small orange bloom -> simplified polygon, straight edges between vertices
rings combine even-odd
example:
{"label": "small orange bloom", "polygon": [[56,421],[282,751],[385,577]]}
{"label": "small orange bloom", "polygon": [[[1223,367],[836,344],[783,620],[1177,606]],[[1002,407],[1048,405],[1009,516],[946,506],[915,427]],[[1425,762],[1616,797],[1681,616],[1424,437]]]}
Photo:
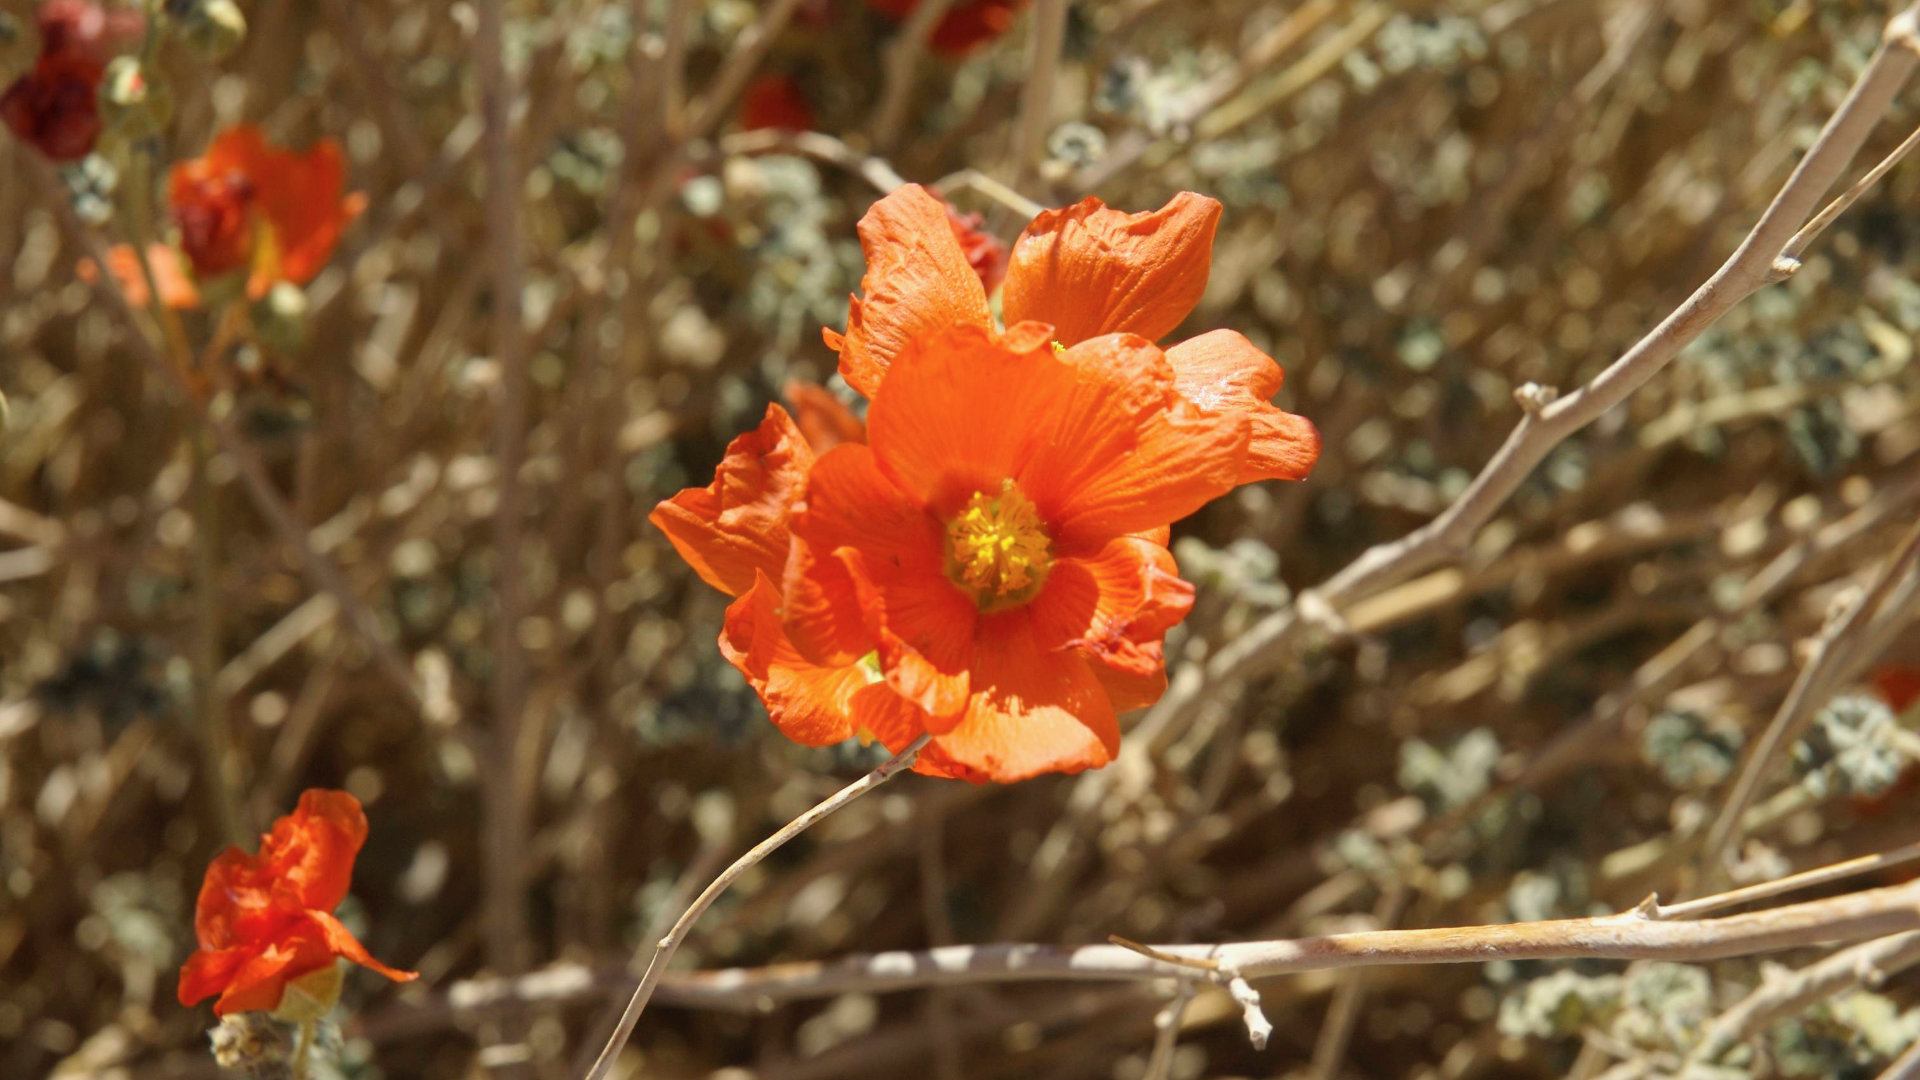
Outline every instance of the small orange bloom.
{"label": "small orange bloom", "polygon": [[398,981],[411,981],[418,974],[396,970],[377,961],[332,913],[348,892],[353,863],[369,829],[361,804],[349,793],[317,789],[304,792],[294,813],[279,819],[264,837],[257,856],[229,847],[210,864],[196,906],[195,928],[200,948],[183,965],[177,990],[180,1003],[190,1006],[217,993],[216,1015],[278,1009],[288,982],[329,967],[341,957]]}
{"label": "small orange bloom", "polygon": [[[935,52],[950,57],[958,57],[1008,31],[1027,0],[961,0],[950,8],[933,31],[929,43]],[[919,4],[919,0],[868,0],[869,7],[896,20],[905,20]]]}
{"label": "small orange bloom", "polygon": [[1898,715],[1920,702],[1920,668],[1897,665],[1887,665],[1876,670],[1873,676],[1873,683],[1877,692],[1884,702]]}
{"label": "small orange bloom", "polygon": [[864,443],[866,439],[865,423],[835,395],[822,386],[791,379],[783,386],[782,396],[795,413],[798,425],[811,449],[818,455],[843,443]]}
{"label": "small orange bloom", "polygon": [[259,298],[278,280],[306,283],[323,268],[345,227],[365,209],[364,195],[344,193],[345,159],[337,140],[323,139],[302,154],[269,147],[258,127],[242,125],[218,134],[204,156],[174,165],[170,178],[169,205],[180,231],[182,249],[198,275],[209,276],[251,265],[248,295]]}
{"label": "small orange bloom", "polygon": [[798,84],[791,76],[776,73],[757,76],[743,92],[739,109],[739,119],[742,130],[768,130],[809,131],[814,129],[816,122],[813,112]]}
{"label": "small orange bloom", "polygon": [[[1108,209],[1097,199],[1042,213],[1029,224],[1013,247],[1002,291],[1002,313],[1013,332],[1025,321],[1049,324],[1055,341],[1069,347],[1105,334],[1128,333],[1155,342],[1173,331],[1190,313],[1205,291],[1213,238],[1222,208],[1218,201],[1182,192],[1157,211],[1131,215]],[[826,333],[826,342],[840,354],[840,372],[855,389],[873,398],[892,364],[909,343],[960,324],[991,330],[994,326],[986,291],[951,226],[945,204],[919,186],[907,185],[875,203],[858,227],[868,264],[861,295],[851,301],[846,334]],[[1311,423],[1270,404],[1284,377],[1280,367],[1237,332],[1219,330],[1166,349],[1179,392],[1212,414],[1243,416],[1253,427],[1253,447],[1242,466],[1241,481],[1305,478],[1317,458],[1321,439]]]}

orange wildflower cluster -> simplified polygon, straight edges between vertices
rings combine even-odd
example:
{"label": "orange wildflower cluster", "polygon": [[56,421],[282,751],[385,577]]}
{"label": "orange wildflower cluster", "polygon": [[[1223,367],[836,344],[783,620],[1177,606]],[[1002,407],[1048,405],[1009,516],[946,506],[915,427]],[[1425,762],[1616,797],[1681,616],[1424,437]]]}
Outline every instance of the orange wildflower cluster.
{"label": "orange wildflower cluster", "polygon": [[418,974],[397,970],[377,961],[332,913],[348,892],[354,861],[368,834],[368,823],[360,803],[346,791],[306,790],[293,813],[277,820],[255,856],[229,847],[208,868],[196,907],[195,926],[199,948],[182,967],[178,988],[179,1002],[190,1006],[216,994],[215,1014],[279,1010],[288,984],[333,967],[337,959],[345,959],[398,981],[412,981]]}
{"label": "orange wildflower cluster", "polygon": [[877,202],[858,227],[869,266],[843,335],[826,332],[848,383],[871,399],[864,436],[829,394],[801,391],[799,424],[775,404],[757,430],[735,439],[709,487],[681,491],[651,516],[703,579],[731,596],[720,649],[757,690],[779,729],[808,746],[870,736],[896,751],[926,732],[935,736],[914,767],[928,774],[1002,782],[1105,765],[1118,750],[1117,712],[1152,704],[1166,688],[1162,640],[1194,600],[1167,549],[1169,525],[1244,482],[1305,478],[1320,448],[1313,425],[1270,404],[1283,373],[1240,334],[1216,330],[1163,351],[1154,343],[1184,320],[1204,291],[1219,203],[1186,193],[1156,212],[1124,215],[1093,200],[1038,216],[1013,247],[1001,299],[1008,327],[995,325],[982,279],[969,263],[945,204],[914,185]]}
{"label": "orange wildflower cluster", "polygon": [[[268,144],[257,126],[241,125],[219,133],[203,156],[175,164],[169,178],[168,211],[178,233],[178,248],[157,244],[149,246],[148,259],[165,305],[180,308],[197,307],[201,301],[196,283],[244,270],[247,296],[258,300],[277,282],[306,283],[324,267],[346,226],[365,210],[365,195],[345,192],[345,158],[338,141],[325,138],[304,152],[280,150]],[[133,304],[148,303],[148,288],[133,249],[122,245],[110,252],[111,268]]]}

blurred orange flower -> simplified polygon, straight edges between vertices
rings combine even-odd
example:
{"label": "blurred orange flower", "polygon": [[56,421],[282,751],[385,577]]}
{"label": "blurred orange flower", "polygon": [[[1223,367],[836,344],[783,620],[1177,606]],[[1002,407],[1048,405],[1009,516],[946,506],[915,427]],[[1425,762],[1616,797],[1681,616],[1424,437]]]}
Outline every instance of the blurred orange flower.
{"label": "blurred orange flower", "polygon": [[743,92],[739,109],[740,128],[747,131],[768,129],[797,131],[812,131],[816,122],[813,112],[798,84],[792,77],[784,74],[773,73],[757,76]]}
{"label": "blurred orange flower", "polygon": [[843,445],[822,456],[809,472],[791,517],[792,549],[785,568],[783,624],[799,656],[826,667],[861,662],[910,706],[869,727],[895,748],[926,730],[944,755],[992,780],[1007,781],[1104,765],[1118,749],[1117,711],[1152,703],[1165,689],[1161,638],[1190,608],[1193,594],[1165,548],[1168,525],[1236,486],[1250,427],[1242,414],[1207,414],[1177,392],[1174,371],[1160,350],[1135,334],[1108,334],[1058,350],[1048,327],[1029,322],[1004,335],[966,324],[922,336],[897,355],[868,415],[869,445]]}
{"label": "blurred orange flower", "polygon": [[197,902],[195,924],[199,947],[182,968],[178,989],[179,1002],[189,1006],[216,994],[215,1014],[279,1009],[288,983],[332,966],[341,957],[398,981],[411,981],[417,973],[396,970],[377,961],[332,913],[348,891],[354,861],[368,833],[368,823],[359,801],[346,792],[314,789],[303,793],[295,812],[279,819],[264,837],[257,856],[229,847],[209,865]]}
{"label": "blurred orange flower", "polygon": [[242,124],[217,135],[204,156],[176,164],[170,176],[169,205],[181,235],[181,248],[197,275],[204,278],[250,265],[248,295],[261,297],[275,281],[308,282],[323,268],[345,227],[366,207],[364,194],[344,194],[345,164],[339,142],[324,138],[303,153],[272,148],[257,127]]}
{"label": "blurred orange flower", "polygon": [[[1030,223],[1013,246],[1002,292],[1002,312],[1012,334],[1026,322],[1050,326],[1051,339],[1069,347],[1104,334],[1124,332],[1155,342],[1173,331],[1196,306],[1205,290],[1220,203],[1185,191],[1156,211],[1132,214],[1111,210],[1092,197],[1066,209],[1045,211]],[[875,203],[858,227],[868,264],[860,296],[851,301],[845,335],[826,331],[826,341],[840,356],[840,372],[855,389],[874,398],[889,368],[909,343],[957,324],[993,329],[987,292],[953,229],[946,205],[918,185],[907,185]],[[1304,479],[1319,455],[1320,437],[1310,422],[1270,404],[1284,377],[1279,366],[1236,331],[1216,330],[1165,350],[1179,393],[1212,414],[1242,416],[1252,427],[1251,446],[1239,480]]]}
{"label": "blurred orange flower", "polygon": [[1896,714],[1903,713],[1920,701],[1920,668],[1897,665],[1887,665],[1876,670],[1873,676],[1873,683],[1879,696]]}
{"label": "blurred orange flower", "polygon": [[[186,309],[200,305],[198,282],[246,269],[246,296],[258,300],[280,281],[305,284],[325,266],[345,228],[366,209],[363,193],[344,193],[345,159],[337,140],[323,139],[304,152],[283,151],[268,145],[257,127],[242,125],[218,134],[204,156],[175,164],[170,175],[168,208],[179,235],[178,249],[157,244],[148,247],[148,259],[164,304]],[[109,253],[109,269],[133,305],[145,305],[151,297],[135,250],[118,244]],[[90,281],[97,270],[90,261],[82,260],[79,274]]]}
{"label": "blurred orange flower", "polygon": [[96,100],[106,66],[121,42],[141,33],[145,19],[138,11],[106,8],[92,0],[48,0],[35,10],[41,48],[33,65],[0,95],[0,121],[53,162],[78,160],[90,153],[103,127]]}
{"label": "blurred orange flower", "polygon": [[[721,654],[752,684],[777,728],[793,741],[812,746],[830,745],[858,736],[880,738],[896,751],[920,729],[900,719],[913,709],[890,690],[871,663],[815,664],[800,656],[782,625],[779,582],[789,555],[789,511],[817,458],[808,438],[785,410],[772,404],[759,428],[735,438],[707,488],[690,488],[659,504],[650,517],[704,581],[736,600],[726,611],[720,643]],[[915,762],[916,771],[932,775],[978,779],[932,746]],[[824,388],[791,383],[789,393],[798,386],[830,399]]]}
{"label": "blurred orange flower", "polygon": [[[960,56],[1009,30],[1027,0],[958,0],[941,19],[930,36],[929,44],[935,52],[951,57]],[[867,0],[869,7],[896,20],[904,20],[917,8],[920,0]]]}

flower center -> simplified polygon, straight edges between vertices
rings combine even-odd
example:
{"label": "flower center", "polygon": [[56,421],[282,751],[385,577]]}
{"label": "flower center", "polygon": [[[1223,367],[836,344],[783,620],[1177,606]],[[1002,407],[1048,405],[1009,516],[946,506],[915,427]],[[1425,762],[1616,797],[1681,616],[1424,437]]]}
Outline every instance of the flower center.
{"label": "flower center", "polygon": [[949,578],[972,593],[983,611],[1021,604],[1032,597],[1046,577],[1051,564],[1050,541],[1036,507],[1008,480],[1003,480],[997,492],[977,492],[947,526]]}

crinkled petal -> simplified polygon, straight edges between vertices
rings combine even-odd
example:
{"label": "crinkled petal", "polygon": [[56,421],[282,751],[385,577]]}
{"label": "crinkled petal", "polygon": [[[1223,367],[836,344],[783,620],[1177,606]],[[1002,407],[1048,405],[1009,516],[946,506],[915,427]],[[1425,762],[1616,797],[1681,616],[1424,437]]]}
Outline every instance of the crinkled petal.
{"label": "crinkled petal", "polygon": [[309,911],[308,915],[313,925],[319,932],[329,954],[348,960],[397,982],[407,982],[418,978],[418,973],[394,968],[374,958],[343,923],[325,911]]}
{"label": "crinkled petal", "polygon": [[961,724],[935,740],[947,756],[997,782],[1012,782],[1051,772],[1075,772],[1107,764],[1119,748],[1118,720],[1106,692],[1082,658],[1069,650],[1046,650],[1039,646],[1028,612],[1018,609],[983,618],[974,656],[972,698]]}
{"label": "crinkled petal", "polygon": [[1165,351],[1174,372],[1176,390],[1202,410],[1214,413],[1243,413],[1249,418],[1251,434],[1247,458],[1240,471],[1241,484],[1266,479],[1304,480],[1319,456],[1321,439],[1311,421],[1275,407],[1270,400],[1282,385],[1283,370],[1242,335],[1232,330],[1216,330],[1182,342]]}
{"label": "crinkled petal", "polygon": [[[857,731],[864,736],[878,740],[892,753],[898,753],[927,730],[925,713],[902,698],[883,683],[871,685],[855,694],[853,701],[853,716]],[[955,760],[936,741],[924,746],[916,759],[912,770],[923,775],[985,783],[986,775]]]}
{"label": "crinkled petal", "polygon": [[1244,414],[1205,414],[1174,391],[1172,371],[1161,351],[1143,339],[1129,335],[1108,335],[1069,348],[1057,359],[1070,374],[1072,392],[1055,398],[1037,420],[1034,450],[1016,474],[1016,481],[1051,523],[1056,553],[1070,555],[1093,551],[1114,536],[1156,529],[1187,516],[1236,485],[1250,435]]}
{"label": "crinkled petal", "polygon": [[782,396],[793,410],[799,427],[817,455],[843,443],[864,443],[866,439],[865,423],[831,391],[819,385],[790,379],[784,386]]}
{"label": "crinkled petal", "polygon": [[944,535],[941,524],[877,470],[871,449],[849,444],[835,449],[816,463],[792,521],[796,544],[784,587],[787,629],[800,653],[820,664],[839,665],[876,650],[884,676],[896,691],[937,716],[953,716],[963,708],[975,607],[945,575]]}
{"label": "crinkled petal", "polygon": [[1017,475],[1057,410],[1067,406],[1082,389],[1075,371],[1054,354],[1039,324],[1028,323],[999,339],[983,328],[958,327],[915,343],[897,362],[885,392],[869,409],[869,442],[880,470],[943,520],[958,512],[975,492],[997,490],[1003,480]]}
{"label": "crinkled petal", "polygon": [[288,982],[332,963],[334,958],[318,934],[308,931],[276,940],[248,956],[231,975],[214,1007],[217,1016],[250,1011],[271,1011],[279,1007]]}
{"label": "crinkled petal", "polygon": [[1064,209],[1045,211],[1033,220],[1015,243],[1003,288],[1002,309],[1007,323],[1033,318],[1054,324],[1061,343],[1071,345],[1102,334],[1126,332],[1154,341],[1171,332],[1187,317],[1204,293],[1221,205],[1213,199],[1183,191],[1157,211],[1129,214],[1107,209],[1097,197]]}
{"label": "crinkled petal", "polygon": [[818,666],[805,660],[792,645],[781,622],[779,587],[762,572],[751,590],[733,602],[727,610],[720,646],[723,656],[748,679],[765,706],[774,725],[788,738],[807,746],[824,746],[840,742],[856,734],[850,714],[853,695],[868,685],[866,674],[859,663],[833,667]]}
{"label": "crinkled petal", "polygon": [[894,358],[914,339],[960,324],[991,328],[992,320],[982,283],[953,233],[945,204],[918,185],[905,185],[875,203],[857,226],[868,267],[861,283],[862,296],[851,301],[846,335],[826,334],[828,344],[840,353],[840,372],[855,389],[872,399]]}
{"label": "crinkled petal", "polygon": [[189,957],[180,972],[177,994],[180,1004],[190,1007],[209,997],[223,993],[232,982],[235,975],[257,952],[256,948],[247,945],[224,949],[201,949]]}
{"label": "crinkled petal", "polygon": [[1073,650],[1088,661],[1118,711],[1150,705],[1166,690],[1162,642],[1165,632],[1184,618],[1193,604],[1194,588],[1179,577],[1173,558],[1165,548],[1134,536],[1113,539],[1094,556],[1063,560],[1055,565],[1046,585],[1031,607],[1037,638],[1042,648]]}
{"label": "crinkled petal", "polygon": [[848,569],[868,630],[877,643],[877,657],[887,683],[897,694],[929,713],[929,726],[937,732],[949,729],[966,706],[968,694],[968,669],[978,608],[942,574],[907,569],[882,558],[871,558],[851,548],[840,548],[835,554]]}
{"label": "crinkled petal", "polygon": [[709,486],[687,489],[658,505],[649,517],[705,582],[733,597],[752,589],[758,571],[778,578],[788,558],[787,512],[815,458],[801,430],[781,407],[770,405],[759,428],[733,439]]}
{"label": "crinkled petal", "polygon": [[348,893],[355,859],[368,834],[368,822],[358,799],[343,790],[310,789],[303,793],[294,812],[280,819],[263,842],[258,858],[263,870],[273,878],[276,899],[307,909],[333,910]]}

